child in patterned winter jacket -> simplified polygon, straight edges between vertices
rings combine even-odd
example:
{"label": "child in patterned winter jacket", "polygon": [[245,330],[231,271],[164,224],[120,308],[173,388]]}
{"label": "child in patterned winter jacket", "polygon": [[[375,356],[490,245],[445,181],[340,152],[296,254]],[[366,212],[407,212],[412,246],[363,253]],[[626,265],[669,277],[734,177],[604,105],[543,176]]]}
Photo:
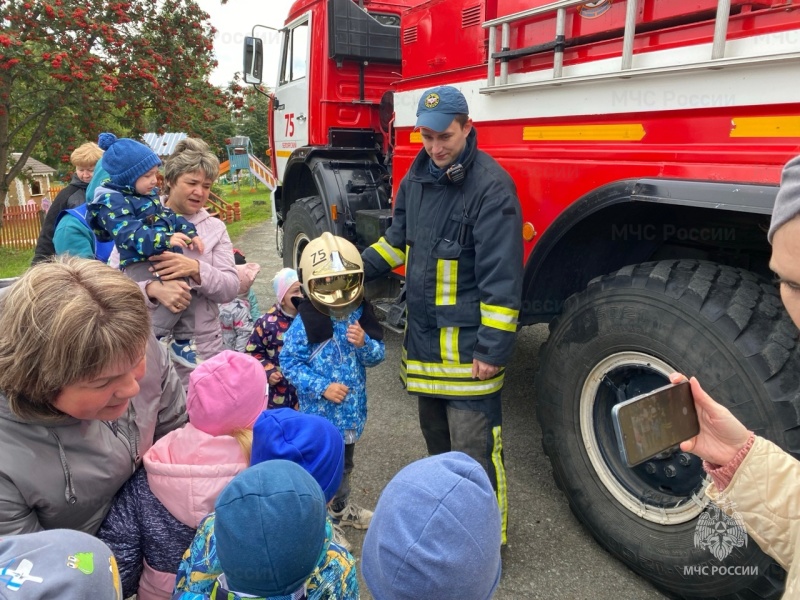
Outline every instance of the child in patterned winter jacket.
{"label": "child in patterned winter jacket", "polygon": [[283,346],[285,334],[298,312],[292,300],[302,298],[301,287],[295,270],[283,267],[275,276],[272,282],[277,301],[266,313],[256,320],[249,340],[246,346],[245,351],[260,361],[264,367],[269,383],[269,393],[268,408],[287,407],[297,409],[298,401],[295,389],[284,376],[280,368],[279,355]]}
{"label": "child in patterned winter jacket", "polygon": [[247,263],[244,254],[234,248],[234,259],[239,279],[239,287],[237,296],[234,300],[219,305],[219,314],[223,343],[226,349],[244,353],[254,327],[254,321],[251,308],[253,301],[257,304],[252,288],[254,281],[260,270],[260,265],[256,263]]}
{"label": "child in patterned winter jacket", "polygon": [[[324,418],[291,410],[267,410],[261,414],[253,428],[253,444],[250,471],[271,463],[290,461],[303,468],[316,482],[321,489],[325,503],[329,503],[342,480],[344,456],[344,444],[338,430]],[[179,564],[173,600],[204,600],[215,597],[223,571],[228,577],[231,564],[223,568],[223,550],[218,550],[217,519],[226,518],[216,511],[210,514],[200,523],[195,537]],[[316,556],[316,567],[304,583],[307,600],[358,600],[359,590],[355,560],[346,547],[337,542],[332,522],[326,518],[324,550]],[[236,549],[235,566],[245,568],[251,560],[257,560],[273,553],[275,561],[296,560],[288,546],[266,547],[263,541],[253,537],[253,514],[245,514],[241,529],[244,540]],[[275,506],[275,527],[267,528],[290,532],[293,544],[298,538],[298,524],[290,519],[280,500]],[[271,568],[254,571],[266,575],[277,568],[274,563]],[[216,598],[231,598],[217,594]]]}
{"label": "child in patterned winter jacket", "polygon": [[[132,279],[138,282],[148,281],[159,278],[149,258],[170,251],[182,253],[182,248],[193,248],[202,254],[205,246],[193,224],[164,205],[158,194],[157,184],[160,159],[149,147],[135,140],[124,138],[118,139],[112,133],[102,133],[98,139],[98,146],[104,151],[102,166],[110,178],[95,189],[94,198],[87,198],[87,222],[101,243],[113,240],[119,253],[119,267]],[[198,301],[193,293],[192,301],[177,312],[161,304],[151,313],[153,330],[159,339],[172,335],[171,356],[189,369],[198,365],[194,349],[195,315]]]}
{"label": "child in patterned winter jacket", "polygon": [[301,411],[325,417],[337,426],[345,441],[345,465],[342,483],[330,506],[329,512],[336,525],[367,529],[373,513],[350,501],[350,476],[354,467],[354,446],[363,431],[367,417],[366,368],[379,364],[384,358],[383,330],[368,302],[363,301],[363,262],[353,243],[327,232],[308,243],[301,256],[300,277],[308,300],[298,304],[299,314],[285,335],[281,358],[284,372],[297,391]]}

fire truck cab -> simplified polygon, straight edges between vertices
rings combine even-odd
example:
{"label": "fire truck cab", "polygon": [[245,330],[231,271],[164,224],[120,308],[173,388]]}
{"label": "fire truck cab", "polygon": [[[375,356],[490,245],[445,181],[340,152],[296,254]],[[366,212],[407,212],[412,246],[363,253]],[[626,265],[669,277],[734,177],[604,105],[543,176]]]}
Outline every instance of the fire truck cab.
{"label": "fire truck cab", "polygon": [[[417,101],[428,87],[451,84],[466,94],[481,149],[496,158],[514,179],[522,209],[525,251],[522,323],[550,323],[536,378],[538,419],[556,479],[577,517],[606,549],[665,591],[678,597],[779,598],[785,573],[753,543],[708,550],[717,542],[703,525],[709,513],[701,461],[676,449],[631,469],[620,458],[610,418],[613,405],[666,384],[673,370],[695,376],[747,426],[797,455],[800,426],[800,356],[798,333],[784,309],[768,268],[770,248],[765,237],[783,164],[800,151],[800,93],[795,82],[800,61],[800,7],[788,0],[404,0],[297,0],[282,31],[281,74],[272,95],[271,158],[280,185],[274,199],[286,266],[296,265],[305,243],[327,229],[364,247],[377,239],[390,221],[392,193],[423,146],[414,126]],[[258,83],[262,56],[258,38],[248,38],[244,65],[251,82]],[[399,291],[396,277],[377,293],[388,297]]]}

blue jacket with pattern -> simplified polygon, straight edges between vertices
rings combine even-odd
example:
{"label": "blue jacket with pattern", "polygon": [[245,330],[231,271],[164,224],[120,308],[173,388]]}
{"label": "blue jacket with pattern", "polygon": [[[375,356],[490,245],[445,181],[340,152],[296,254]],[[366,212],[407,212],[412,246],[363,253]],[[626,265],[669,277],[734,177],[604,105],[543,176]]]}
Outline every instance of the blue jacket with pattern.
{"label": "blue jacket with pattern", "polygon": [[174,233],[183,233],[192,238],[197,236],[196,228],[186,219],[163,205],[156,190],[146,196],[138,194],[133,189],[106,182],[96,189],[94,197],[88,207],[87,220],[99,241],[108,241],[113,239],[119,251],[121,267],[146,260],[150,257],[172,249],[170,239]]}
{"label": "blue jacket with pattern", "polygon": [[[365,345],[359,349],[346,339],[347,328],[360,320],[364,309],[362,304],[345,319],[331,318],[333,326],[333,337],[321,343],[309,343],[302,315],[297,315],[284,337],[284,343],[281,355],[281,362],[283,373],[296,389],[300,411],[323,416],[333,423],[347,440],[346,430],[355,431],[355,442],[362,433],[367,418],[366,367],[374,366],[383,361],[385,352],[384,343],[365,335]],[[324,398],[323,394],[331,383],[342,383],[350,389],[342,403],[337,404]]]}
{"label": "blue jacket with pattern", "polygon": [[[200,524],[191,545],[186,551],[178,568],[175,590],[171,600],[206,600],[210,598],[228,599],[227,594],[219,594],[218,578],[222,571],[217,554],[215,534],[215,513],[211,513]],[[359,600],[359,590],[355,560],[348,551],[332,541],[333,533],[331,521],[327,518],[325,548],[316,569],[306,582],[307,600]]]}

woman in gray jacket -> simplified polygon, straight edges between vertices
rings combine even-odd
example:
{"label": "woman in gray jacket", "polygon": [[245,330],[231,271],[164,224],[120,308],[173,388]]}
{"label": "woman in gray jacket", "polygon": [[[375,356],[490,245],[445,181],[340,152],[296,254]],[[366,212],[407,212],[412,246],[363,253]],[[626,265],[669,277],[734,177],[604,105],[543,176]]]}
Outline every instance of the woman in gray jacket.
{"label": "woman in gray jacket", "polygon": [[164,350],[150,332],[148,311],[135,281],[95,260],[68,258],[58,262],[38,264],[21,277],[0,300],[0,510],[0,535],[27,533],[45,529],[68,528],[95,534],[108,510],[114,496],[141,463],[141,455],[160,437],[186,423],[184,390]]}

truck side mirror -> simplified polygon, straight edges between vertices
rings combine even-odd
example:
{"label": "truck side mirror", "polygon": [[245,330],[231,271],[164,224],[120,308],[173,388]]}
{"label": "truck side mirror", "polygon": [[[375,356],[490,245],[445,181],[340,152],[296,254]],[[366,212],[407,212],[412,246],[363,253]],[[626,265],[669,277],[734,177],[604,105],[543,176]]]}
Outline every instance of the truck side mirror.
{"label": "truck side mirror", "polygon": [[244,81],[248,84],[260,84],[262,80],[263,52],[263,43],[260,38],[252,37],[245,37],[244,48],[243,65]]}

